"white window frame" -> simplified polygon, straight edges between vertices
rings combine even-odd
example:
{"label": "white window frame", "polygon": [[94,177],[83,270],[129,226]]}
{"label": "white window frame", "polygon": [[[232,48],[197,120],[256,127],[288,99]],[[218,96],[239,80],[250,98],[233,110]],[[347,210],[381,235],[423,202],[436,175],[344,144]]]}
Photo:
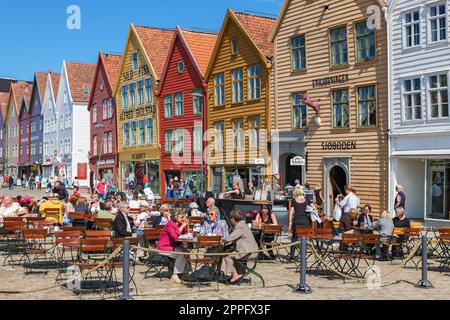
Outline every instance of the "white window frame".
{"label": "white window frame", "polygon": [[[164,96],[164,117],[165,119],[169,119],[173,117],[173,95],[169,94],[169,95]],[[169,98],[170,100],[170,107],[169,104]]]}
{"label": "white window frame", "polygon": [[233,136],[233,144],[234,150],[243,150],[245,146],[244,124],[244,119],[241,117],[242,118],[237,118],[232,120]]}
{"label": "white window frame", "polygon": [[173,150],[174,150],[176,154],[182,154],[184,153],[185,145],[185,140],[184,129],[177,129],[173,131],[174,135],[173,134],[174,146]]}
{"label": "white window frame", "polygon": [[[180,117],[184,115],[184,94],[183,92],[179,92],[174,95],[175,97],[175,115],[176,117]],[[181,96],[181,100],[180,98]]]}
{"label": "white window frame", "polygon": [[[139,66],[139,53],[136,51],[131,54],[131,59],[133,71],[134,71],[138,70]],[[136,57],[136,60],[133,58]]]}
{"label": "white window frame", "polygon": [[[424,117],[423,113],[425,106],[424,107],[423,94],[422,96],[424,86],[423,85],[424,80],[423,76],[417,75],[419,76],[415,76],[401,79],[401,88],[402,110],[402,118],[403,122],[418,122],[423,121]],[[412,110],[412,118],[408,120],[406,116],[407,114],[407,107],[406,103],[408,94],[413,96],[418,93],[420,94],[420,100],[421,118],[417,119],[415,117],[415,108],[417,107],[414,103],[414,99],[412,99],[413,103]],[[420,90],[414,90],[414,80],[419,78],[420,82]],[[412,81],[411,85],[412,91],[406,91],[405,81]]]}
{"label": "white window frame", "polygon": [[244,70],[243,68],[240,68],[232,70],[231,74],[232,80],[232,103],[234,104],[243,103],[244,101]]}
{"label": "white window frame", "polygon": [[103,101],[103,108],[102,113],[103,117],[102,120],[104,120],[108,119],[108,110],[107,112],[108,104],[108,100],[106,99],[104,100]]}
{"label": "white window frame", "polygon": [[449,96],[449,90],[450,86],[449,85],[450,73],[448,72],[436,72],[438,73],[427,74],[426,85],[427,104],[428,108],[427,113],[427,119],[432,121],[437,120],[448,120],[450,116],[444,117],[442,115],[442,106],[441,95],[438,96],[438,101],[439,99],[438,105],[439,111],[438,109],[439,116],[437,117],[432,117],[432,106],[430,92],[433,91],[441,91],[441,90],[446,87],[431,88],[431,83],[430,78],[433,76],[438,76],[439,81],[440,83],[440,79],[439,79],[441,75],[446,75],[447,77],[447,96]]}
{"label": "white window frame", "polygon": [[201,122],[197,122],[194,124],[193,135],[193,153],[196,154],[202,154],[203,148],[203,135],[202,124]]}
{"label": "white window frame", "polygon": [[[447,4],[448,3],[440,1],[442,2],[431,3],[433,4],[428,5],[426,10],[427,14],[426,20],[427,22],[427,32],[428,44],[431,45],[447,42],[449,41],[449,33],[448,29],[449,27],[448,8]],[[446,38],[442,40],[432,41],[432,37],[431,20],[438,20],[443,17],[445,17],[446,29],[445,27],[446,34]],[[445,5],[446,7],[446,11],[445,9],[446,14],[442,15],[438,14],[437,16],[431,17],[431,8],[434,7],[438,7],[438,9],[440,5]],[[439,27],[438,30],[438,38],[440,38],[439,31]],[[440,23],[438,23],[439,25],[440,27]]]}
{"label": "white window frame", "polygon": [[224,73],[221,73],[214,75],[214,106],[216,107],[220,107],[225,106],[226,101],[225,100],[225,75]]}
{"label": "white window frame", "polygon": [[94,124],[96,124],[98,120],[98,109],[97,104],[94,104],[93,108],[92,109],[93,120],[92,120]]}
{"label": "white window frame", "polygon": [[[224,121],[218,121],[213,124],[214,128],[214,149],[216,152],[219,151],[223,151],[224,147],[224,138],[225,130]],[[221,125],[219,131],[219,124]]]}
{"label": "white window frame", "polygon": [[[402,49],[407,50],[421,47],[422,46],[423,38],[422,30],[423,24],[422,25],[423,17],[423,8],[419,7],[415,7],[417,8],[412,8],[402,13],[401,20],[402,18]],[[407,35],[406,28],[410,26],[412,27],[412,31],[414,31],[414,26],[415,24],[419,24],[419,44],[414,44],[410,46],[407,45],[408,39]],[[417,21],[412,21],[409,23],[406,22],[406,15],[411,14],[413,19],[413,15],[415,12],[419,12],[419,20]],[[412,39],[414,42],[414,35],[412,35],[413,39]]]}
{"label": "white window frame", "polygon": [[248,99],[251,100],[259,100],[261,97],[261,66],[260,64],[256,64],[251,66],[248,68]]}

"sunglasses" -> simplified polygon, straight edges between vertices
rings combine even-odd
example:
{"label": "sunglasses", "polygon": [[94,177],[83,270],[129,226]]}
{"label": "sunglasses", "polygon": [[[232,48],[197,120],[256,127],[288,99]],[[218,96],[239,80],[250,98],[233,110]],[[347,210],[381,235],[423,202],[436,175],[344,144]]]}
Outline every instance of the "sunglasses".
{"label": "sunglasses", "polygon": [[218,214],[215,213],[209,213],[209,216],[214,216]]}

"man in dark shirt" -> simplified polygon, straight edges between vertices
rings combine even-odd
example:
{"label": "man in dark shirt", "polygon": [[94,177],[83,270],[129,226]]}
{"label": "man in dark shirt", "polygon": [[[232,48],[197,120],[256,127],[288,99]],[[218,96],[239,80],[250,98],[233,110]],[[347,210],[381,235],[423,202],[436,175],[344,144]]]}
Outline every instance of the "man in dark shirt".
{"label": "man in dark shirt", "polygon": [[395,198],[394,209],[401,208],[406,209],[406,197],[403,191],[403,187],[400,185],[399,184],[396,188],[396,190],[397,194]]}
{"label": "man in dark shirt", "polygon": [[59,198],[60,201],[64,201],[65,202],[68,200],[69,196],[69,195],[66,189],[59,180],[55,184],[55,186],[52,191],[54,194],[58,194]]}
{"label": "man in dark shirt", "polygon": [[[404,208],[397,208],[396,211],[396,216],[393,220],[394,227],[397,228],[411,228],[411,224],[410,220],[406,217]],[[392,248],[394,257],[398,257],[402,259],[403,258],[403,254],[402,245],[400,248],[396,247]],[[399,235],[398,238],[398,242],[403,243],[407,241],[408,241],[408,237],[404,235]]]}

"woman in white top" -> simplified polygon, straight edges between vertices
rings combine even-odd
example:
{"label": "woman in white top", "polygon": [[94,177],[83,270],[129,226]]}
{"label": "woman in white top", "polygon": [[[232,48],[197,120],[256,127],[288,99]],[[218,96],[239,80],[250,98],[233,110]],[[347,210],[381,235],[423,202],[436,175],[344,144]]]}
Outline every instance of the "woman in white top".
{"label": "woman in white top", "polygon": [[92,214],[96,214],[97,213],[101,210],[99,198],[97,195],[93,195],[92,197],[92,201],[90,209],[90,211]]}

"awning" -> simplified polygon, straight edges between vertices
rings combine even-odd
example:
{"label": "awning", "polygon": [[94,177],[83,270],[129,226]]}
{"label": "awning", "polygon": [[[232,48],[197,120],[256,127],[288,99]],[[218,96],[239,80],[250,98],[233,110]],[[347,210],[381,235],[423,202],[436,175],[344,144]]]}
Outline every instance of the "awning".
{"label": "awning", "polygon": [[440,156],[444,157],[446,156],[450,156],[450,149],[440,149],[436,150],[435,149],[431,150],[418,150],[400,151],[396,151],[392,153],[391,152],[391,156],[405,156],[410,157],[425,158],[435,156]]}

